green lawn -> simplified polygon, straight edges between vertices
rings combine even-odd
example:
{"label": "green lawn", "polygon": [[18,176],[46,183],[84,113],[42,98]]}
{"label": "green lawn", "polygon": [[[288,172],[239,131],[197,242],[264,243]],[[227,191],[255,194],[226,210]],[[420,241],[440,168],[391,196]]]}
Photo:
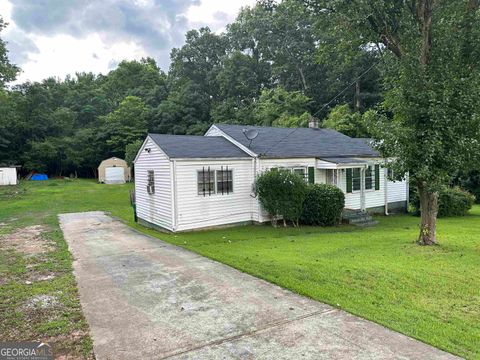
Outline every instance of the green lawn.
{"label": "green lawn", "polygon": [[[0,223],[6,223],[0,233],[12,232],[14,228],[35,224],[44,224],[49,227],[58,246],[60,259],[65,262],[64,271],[71,265],[65,252],[65,243],[59,232],[56,213],[95,210],[109,211],[130,225],[156,237],[192,250],[299,293],[336,306],[443,349],[467,358],[480,358],[480,206],[476,206],[468,217],[439,219],[438,230],[441,247],[420,247],[414,244],[417,233],[418,218],[407,216],[378,217],[380,224],[374,228],[360,229],[348,226],[333,228],[315,228],[311,227],[276,229],[266,226],[251,226],[171,235],[159,233],[134,224],[128,196],[131,185],[110,186],[96,184],[91,181],[78,180],[69,182],[53,181],[42,183],[23,183],[15,194],[12,190],[0,190]],[[0,318],[0,339],[8,334],[8,326],[32,327],[21,323],[22,317],[12,309],[28,295],[18,295],[26,286],[20,284],[25,265],[20,255],[6,254],[11,259],[8,264],[0,263],[0,275],[9,274],[11,281],[0,286],[0,310],[6,310],[9,316]],[[65,286],[68,293],[75,282],[67,270],[65,280],[51,285],[57,291]],[[42,322],[40,328],[29,329],[30,333],[40,335],[54,332],[51,326]],[[56,333],[71,331],[71,322],[68,316]],[[74,305],[72,312],[77,316],[79,311]],[[11,297],[20,299],[10,302]]]}

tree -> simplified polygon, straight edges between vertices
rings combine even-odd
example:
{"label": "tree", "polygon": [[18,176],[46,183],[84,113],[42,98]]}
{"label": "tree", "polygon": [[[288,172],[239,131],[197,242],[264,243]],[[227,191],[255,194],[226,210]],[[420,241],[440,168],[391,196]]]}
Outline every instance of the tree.
{"label": "tree", "polygon": [[150,58],[144,58],[139,61],[122,61],[115,70],[112,70],[104,79],[102,86],[103,91],[107,94],[113,107],[117,107],[122,100],[127,96],[136,96],[142,99],[148,106],[155,106],[167,97],[168,93],[167,81],[167,77],[164,72],[159,69],[154,59]]}
{"label": "tree", "polygon": [[397,174],[409,173],[411,181],[418,187],[422,214],[418,243],[422,245],[436,244],[436,222],[438,210],[438,191],[442,185],[449,183],[453,174],[459,169],[467,170],[479,162],[480,146],[480,111],[477,96],[480,83],[480,51],[479,0],[454,0],[450,1],[428,0],[349,1],[345,0],[307,0],[308,4],[323,21],[331,22],[340,33],[345,45],[375,46],[382,55],[385,93],[384,109],[391,112],[393,116],[377,116],[370,128],[383,154],[395,160],[392,166]]}
{"label": "tree", "polygon": [[104,135],[111,154],[124,158],[125,153],[125,149],[127,145],[132,143],[145,137],[147,132],[147,128],[148,108],[144,102],[140,98],[133,96],[127,96],[120,104],[118,108],[109,114],[102,118],[104,125]]}
{"label": "tree", "polygon": [[[16,76],[20,69],[15,65],[11,64],[8,58],[8,51],[6,47],[6,43],[0,37],[0,92],[4,88],[6,83],[15,80]],[[0,33],[7,25],[0,15]]]}
{"label": "tree", "polygon": [[126,145],[125,152],[125,160],[130,167],[132,166],[136,156],[141,147],[144,141],[139,139],[130,144]]}
{"label": "tree", "polygon": [[360,138],[370,137],[370,133],[368,131],[365,119],[369,117],[371,113],[371,111],[364,114],[357,112],[353,112],[348,104],[338,105],[332,109],[322,125],[327,128],[333,129],[351,137]]}
{"label": "tree", "polygon": [[159,105],[155,111],[152,128],[154,132],[180,134],[200,134],[209,127],[210,119],[210,97],[203,91],[201,86],[191,81],[184,82],[186,83],[176,85],[170,92],[168,98]]}
{"label": "tree", "polygon": [[309,117],[308,110],[308,106],[311,100],[299,91],[294,91],[290,92],[279,86],[273,89],[262,91],[260,98],[255,107],[255,115],[258,119],[257,122],[267,126],[300,127],[305,126],[308,122]]}

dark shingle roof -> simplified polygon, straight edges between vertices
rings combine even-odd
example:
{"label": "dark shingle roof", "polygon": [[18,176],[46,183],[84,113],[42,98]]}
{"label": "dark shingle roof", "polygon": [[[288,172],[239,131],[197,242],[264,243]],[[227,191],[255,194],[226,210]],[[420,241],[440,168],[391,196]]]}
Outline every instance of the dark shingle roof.
{"label": "dark shingle roof", "polygon": [[149,134],[153,141],[171,158],[219,158],[248,157],[250,156],[233,144],[224,138],[219,136],[214,136],[210,137],[190,135],[177,135],[155,134]]}
{"label": "dark shingle roof", "polygon": [[243,135],[243,129],[254,129],[258,130],[259,134],[251,143],[250,149],[257,154],[263,157],[274,158],[305,157],[341,157],[364,156],[369,157],[380,156],[380,154],[363,141],[358,141],[336,131],[329,129],[295,128],[283,128],[219,124],[215,124],[215,126],[234,139],[243,145],[248,146],[250,141]]}

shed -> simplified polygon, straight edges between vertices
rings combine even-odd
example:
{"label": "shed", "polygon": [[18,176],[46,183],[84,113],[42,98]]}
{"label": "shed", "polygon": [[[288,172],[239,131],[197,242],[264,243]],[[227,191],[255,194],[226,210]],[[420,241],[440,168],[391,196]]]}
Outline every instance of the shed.
{"label": "shed", "polygon": [[111,184],[122,184],[131,181],[131,170],[126,161],[120,158],[112,157],[101,162],[98,168],[98,178],[100,183]]}
{"label": "shed", "polygon": [[7,167],[0,167],[0,186],[7,185],[16,185],[17,183],[17,167],[15,166],[11,166]]}

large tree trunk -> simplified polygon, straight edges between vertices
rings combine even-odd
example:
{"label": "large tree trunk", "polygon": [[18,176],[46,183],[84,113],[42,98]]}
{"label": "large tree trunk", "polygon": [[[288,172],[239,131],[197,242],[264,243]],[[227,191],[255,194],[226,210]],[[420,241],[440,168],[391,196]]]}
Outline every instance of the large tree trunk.
{"label": "large tree trunk", "polygon": [[434,192],[428,189],[424,181],[418,181],[417,186],[420,200],[421,220],[420,232],[418,240],[418,244],[423,245],[433,245],[437,244],[436,235],[436,226],[438,210],[438,192]]}

